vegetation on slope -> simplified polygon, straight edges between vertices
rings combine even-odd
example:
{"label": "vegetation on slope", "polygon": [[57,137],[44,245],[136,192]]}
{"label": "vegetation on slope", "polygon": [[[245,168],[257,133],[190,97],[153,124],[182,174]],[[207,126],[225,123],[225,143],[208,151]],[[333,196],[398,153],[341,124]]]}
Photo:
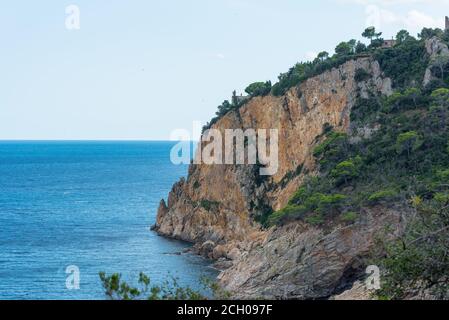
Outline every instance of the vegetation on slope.
{"label": "vegetation on slope", "polygon": [[411,36],[406,30],[402,30],[397,34],[396,39],[398,45],[393,48],[388,49],[382,48],[383,40],[381,37],[382,33],[378,33],[373,27],[367,29],[363,32],[362,36],[370,40],[370,44],[368,45],[354,39],[344,42],[339,43],[335,49],[335,53],[332,55],[325,51],[319,53],[313,61],[299,62],[285,73],[281,73],[278,77],[278,82],[272,85],[271,81],[263,82],[256,82],[249,85],[245,90],[248,95],[247,99],[235,99],[235,92],[231,101],[226,100],[219,106],[216,115],[204,128],[204,130],[208,129],[227,113],[238,109],[247,103],[251,98],[271,94],[275,96],[280,96],[284,94],[291,88],[300,84],[310,78],[337,67],[350,60],[366,56],[372,56],[380,62],[387,76],[396,75],[395,80],[399,86],[406,86],[405,79],[409,81],[418,80],[410,75],[416,76],[424,71],[428,59],[425,55],[424,40],[436,35],[442,38],[449,37],[440,30],[436,29],[423,29],[418,40]]}
{"label": "vegetation on slope", "polygon": [[121,274],[106,275],[104,272],[100,272],[99,275],[106,297],[110,300],[207,300],[209,297],[208,292],[218,299],[228,299],[230,294],[224,291],[214,282],[208,279],[204,278],[200,280],[204,290],[196,290],[189,287],[184,287],[179,284],[177,278],[171,278],[171,281],[166,281],[159,285],[152,285],[149,277],[145,273],[140,273],[136,286],[131,285],[127,282],[123,280]]}
{"label": "vegetation on slope", "polygon": [[[355,131],[349,133],[335,132],[329,125],[325,125],[323,136],[318,138],[314,154],[319,164],[319,175],[309,178],[293,196],[286,207],[279,211],[265,214],[260,220],[264,225],[280,225],[297,219],[319,227],[334,223],[350,224],[357,221],[364,207],[399,205],[403,207],[414,207],[418,213],[416,219],[409,224],[403,237],[392,243],[379,243],[380,257],[377,262],[384,270],[382,290],[378,292],[380,297],[388,299],[406,298],[411,292],[411,287],[426,291],[438,297],[449,298],[449,170],[449,61],[442,63],[434,73],[437,79],[425,87],[421,87],[425,71],[430,62],[425,50],[424,40],[437,36],[449,44],[449,33],[436,29],[423,29],[417,40],[404,30],[400,31],[396,37],[397,43],[393,48],[380,48],[383,42],[374,28],[368,28],[362,35],[370,40],[369,47],[355,40],[339,43],[332,57],[326,52],[321,52],[313,62],[299,63],[279,77],[279,81],[273,87],[270,82],[254,82],[246,89],[249,99],[238,99],[235,93],[232,102],[226,101],[220,106],[216,117],[205,128],[209,128],[222,116],[243,106],[250,98],[261,95],[282,95],[289,89],[314,76],[359,56],[372,56],[379,61],[383,72],[392,79],[396,91],[389,97],[380,97],[371,93],[369,98],[359,97],[351,113],[351,122]],[[113,299],[205,299],[202,294],[188,288],[180,288],[176,282],[151,287],[149,278],[144,275],[140,275],[139,288],[131,287],[116,274],[111,276],[100,274],[106,295]],[[361,70],[356,72],[356,81],[362,81],[370,76]],[[204,202],[202,206],[206,207],[212,204]],[[360,131],[370,132],[363,136]]]}
{"label": "vegetation on slope", "polygon": [[[406,33],[398,34],[398,44],[392,48],[373,51],[386,75],[392,78],[396,91],[389,98],[372,95],[367,99],[359,97],[350,117],[355,131],[348,134],[327,129],[325,136],[315,148],[314,154],[319,164],[319,176],[310,177],[291,199],[287,207],[264,217],[267,225],[283,224],[293,220],[300,220],[315,225],[325,226],[339,221],[345,225],[358,220],[363,208],[377,205],[415,208],[418,214],[408,226],[403,238],[393,243],[379,243],[380,257],[377,262],[384,270],[382,290],[378,293],[380,297],[390,299],[401,299],[423,291],[440,298],[449,298],[449,176],[449,76],[449,60],[442,68],[442,72],[434,72],[438,80],[422,88],[424,73],[430,61],[424,49],[424,39],[437,35],[448,44],[449,32],[443,34],[440,30],[424,29],[419,40],[412,38]],[[360,136],[359,129],[371,131],[367,137]]]}

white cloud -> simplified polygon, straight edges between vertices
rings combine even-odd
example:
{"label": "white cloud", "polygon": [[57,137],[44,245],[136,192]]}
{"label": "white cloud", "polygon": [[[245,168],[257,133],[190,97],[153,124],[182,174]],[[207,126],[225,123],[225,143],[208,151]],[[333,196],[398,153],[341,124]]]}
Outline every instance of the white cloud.
{"label": "white cloud", "polygon": [[[378,29],[382,30],[386,26],[392,26],[399,29],[404,28],[415,34],[420,31],[425,27],[438,28],[444,28],[444,14],[438,17],[434,17],[416,9],[412,9],[414,5],[425,5],[429,6],[438,5],[449,5],[449,0],[335,0],[339,3],[346,4],[356,4],[365,6],[366,17],[365,26],[374,26]],[[403,7],[405,5],[413,6],[408,11],[404,12]],[[398,14],[398,10],[402,10],[402,12]],[[398,8],[400,4],[402,7]],[[398,7],[393,6],[398,5]]]}
{"label": "white cloud", "polygon": [[413,28],[417,28],[430,27],[435,28],[439,27],[442,28],[443,26],[443,19],[437,18],[432,17],[416,10],[413,10],[408,12],[407,16],[404,18],[404,22],[408,28],[412,29]]}

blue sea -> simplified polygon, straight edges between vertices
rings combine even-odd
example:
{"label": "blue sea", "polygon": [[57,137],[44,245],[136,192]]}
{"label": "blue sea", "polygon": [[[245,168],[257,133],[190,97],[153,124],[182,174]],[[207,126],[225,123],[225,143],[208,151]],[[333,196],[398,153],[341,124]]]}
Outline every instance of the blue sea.
{"label": "blue sea", "polygon": [[[150,231],[150,226],[154,224],[160,199],[167,197],[173,183],[187,174],[187,166],[174,166],[168,159],[173,142],[12,142],[0,142],[0,299],[105,299],[98,274],[101,270],[107,273],[121,273],[124,279],[133,283],[141,270],[150,276],[152,283],[159,284],[172,277],[178,277],[181,285],[200,289],[199,279],[204,276],[214,278],[217,274],[203,258],[189,254],[179,254],[188,248],[189,244],[163,238]],[[73,290],[66,289],[66,267],[76,265],[80,272],[80,288]]]}

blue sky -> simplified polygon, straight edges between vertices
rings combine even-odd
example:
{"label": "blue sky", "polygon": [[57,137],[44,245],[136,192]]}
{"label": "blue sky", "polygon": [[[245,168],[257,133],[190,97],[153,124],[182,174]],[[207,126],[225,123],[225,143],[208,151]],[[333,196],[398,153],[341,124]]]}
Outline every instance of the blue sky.
{"label": "blue sky", "polygon": [[[443,27],[445,14],[449,15],[449,0],[319,0],[315,1],[283,0],[169,0],[159,1],[137,0],[119,1],[115,0],[31,1],[16,0],[0,2],[0,38],[2,42],[0,54],[0,139],[106,139],[167,140],[172,131],[179,128],[191,129],[193,121],[207,122],[216,111],[216,106],[229,97],[233,90],[243,91],[247,84],[255,81],[276,80],[279,73],[287,70],[298,61],[310,59],[318,52],[324,50],[331,52],[338,42],[360,37],[361,32],[369,24],[376,24],[388,39],[403,27],[415,34],[424,26]],[[76,4],[80,10],[80,30],[67,30],[65,26],[66,6]]]}

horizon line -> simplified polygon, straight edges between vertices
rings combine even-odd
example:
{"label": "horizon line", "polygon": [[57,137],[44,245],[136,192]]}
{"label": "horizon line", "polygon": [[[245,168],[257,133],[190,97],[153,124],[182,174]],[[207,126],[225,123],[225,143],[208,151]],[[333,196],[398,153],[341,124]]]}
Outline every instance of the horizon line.
{"label": "horizon line", "polygon": [[181,140],[147,139],[0,139],[0,142],[199,142],[196,140]]}

